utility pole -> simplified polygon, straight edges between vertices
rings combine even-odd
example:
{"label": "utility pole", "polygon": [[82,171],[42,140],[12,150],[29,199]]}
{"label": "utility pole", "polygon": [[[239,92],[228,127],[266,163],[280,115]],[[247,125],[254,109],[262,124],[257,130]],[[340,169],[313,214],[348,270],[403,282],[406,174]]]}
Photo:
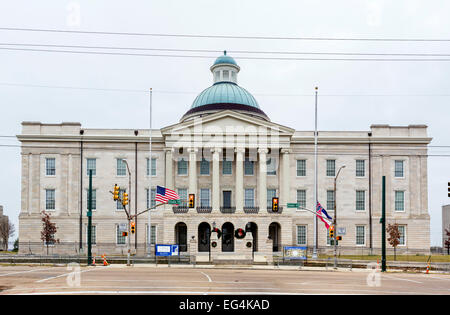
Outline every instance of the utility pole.
{"label": "utility pole", "polygon": [[[318,177],[317,179],[318,174],[317,147],[318,143],[317,124],[317,99],[318,87],[315,87],[315,120],[314,143],[314,167],[315,171],[314,180],[314,210],[317,211],[318,193]],[[317,260],[318,232],[318,225],[317,216],[314,216],[314,245],[312,258]]]}
{"label": "utility pole", "polygon": [[[128,233],[127,238],[127,266],[130,266],[130,262],[131,242],[131,222],[130,224],[131,218],[131,205],[129,208],[130,211],[129,212],[130,214],[127,213],[128,223],[127,229]],[[131,172],[128,163],[126,159],[121,160],[126,164],[129,177],[129,191],[131,194]],[[127,200],[126,204],[122,205],[124,206],[124,209],[129,202],[127,198],[126,202]]]}
{"label": "utility pole", "polygon": [[88,265],[92,265],[92,170],[93,169],[89,170],[89,181],[88,202],[88,210],[87,214],[88,220],[87,239],[88,249],[87,253],[88,257],[87,263]]}
{"label": "utility pole", "polygon": [[336,189],[337,187],[336,183],[340,172],[344,167],[345,169],[345,165],[344,165],[340,167],[335,178],[334,179],[334,217],[333,221],[334,233],[333,237],[334,239],[334,268],[337,268],[337,204],[337,197],[336,199],[337,193]]}
{"label": "utility pole", "polygon": [[380,222],[382,225],[382,267],[381,271],[384,272],[386,271],[386,228],[385,224],[386,224],[385,220],[386,208],[386,193],[385,180],[385,176],[382,176],[382,216],[380,220]]}

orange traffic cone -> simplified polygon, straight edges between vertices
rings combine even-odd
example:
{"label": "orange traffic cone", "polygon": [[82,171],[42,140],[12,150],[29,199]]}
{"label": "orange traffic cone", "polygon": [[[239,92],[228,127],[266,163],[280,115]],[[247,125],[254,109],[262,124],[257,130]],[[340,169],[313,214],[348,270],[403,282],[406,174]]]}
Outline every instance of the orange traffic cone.
{"label": "orange traffic cone", "polygon": [[93,266],[97,265],[95,263],[95,255],[93,257],[92,264]]}
{"label": "orange traffic cone", "polygon": [[104,253],[102,256],[103,260],[103,264],[104,266],[108,266],[109,265],[107,261],[106,260],[106,256]]}
{"label": "orange traffic cone", "polygon": [[430,264],[428,263],[427,265],[426,274],[429,274]]}

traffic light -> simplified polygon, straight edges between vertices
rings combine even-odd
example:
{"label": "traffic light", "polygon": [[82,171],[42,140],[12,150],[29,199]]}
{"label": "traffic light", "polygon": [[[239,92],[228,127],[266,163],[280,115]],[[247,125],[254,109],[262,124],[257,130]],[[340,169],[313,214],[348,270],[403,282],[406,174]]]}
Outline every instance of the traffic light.
{"label": "traffic light", "polygon": [[279,198],[277,197],[273,197],[272,200],[272,211],[274,212],[278,212],[279,208]]}
{"label": "traffic light", "polygon": [[131,233],[134,234],[135,234],[135,230],[136,226],[135,228],[135,222],[132,221],[130,224],[131,226]]}
{"label": "traffic light", "polygon": [[120,187],[115,184],[114,188],[113,197],[114,201],[117,201],[119,198],[119,193]]}
{"label": "traffic light", "polygon": [[336,236],[336,240],[338,241],[342,240],[342,236]]}
{"label": "traffic light", "polygon": [[128,236],[128,232],[122,232],[122,236],[124,237]]}
{"label": "traffic light", "polygon": [[189,194],[189,208],[194,208],[195,206],[195,194]]}
{"label": "traffic light", "polygon": [[330,226],[329,229],[329,235],[330,239],[333,239],[334,237],[334,226]]}
{"label": "traffic light", "polygon": [[122,203],[123,206],[128,205],[128,193],[124,192],[123,194]]}

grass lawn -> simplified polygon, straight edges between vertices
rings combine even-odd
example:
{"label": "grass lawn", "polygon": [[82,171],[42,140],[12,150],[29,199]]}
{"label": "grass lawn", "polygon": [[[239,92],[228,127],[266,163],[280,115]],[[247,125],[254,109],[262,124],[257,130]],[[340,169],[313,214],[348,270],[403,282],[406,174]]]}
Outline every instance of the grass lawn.
{"label": "grass lawn", "polygon": [[[401,261],[427,262],[429,257],[428,255],[397,255],[395,261]],[[337,258],[343,259],[362,260],[369,260],[376,261],[378,258],[381,262],[381,255],[342,255]],[[450,262],[450,255],[431,255],[431,262]],[[333,255],[319,255],[319,259],[335,258]],[[387,255],[386,257],[387,261],[394,261],[394,255]]]}

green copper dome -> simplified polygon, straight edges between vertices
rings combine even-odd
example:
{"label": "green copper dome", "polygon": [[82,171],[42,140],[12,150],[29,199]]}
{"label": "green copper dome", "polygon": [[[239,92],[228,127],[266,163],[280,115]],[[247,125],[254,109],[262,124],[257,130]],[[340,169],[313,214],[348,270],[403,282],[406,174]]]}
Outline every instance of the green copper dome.
{"label": "green copper dome", "polygon": [[237,66],[237,64],[235,60],[231,57],[227,55],[226,56],[226,51],[224,51],[224,55],[218,57],[215,61],[213,65],[214,66],[220,64],[232,64]]}
{"label": "green copper dome", "polygon": [[257,108],[260,108],[256,100],[248,91],[234,83],[230,82],[218,82],[203,91],[197,96],[192,105],[191,108],[194,108],[205,105],[223,103],[221,104],[229,103],[245,105]]}

